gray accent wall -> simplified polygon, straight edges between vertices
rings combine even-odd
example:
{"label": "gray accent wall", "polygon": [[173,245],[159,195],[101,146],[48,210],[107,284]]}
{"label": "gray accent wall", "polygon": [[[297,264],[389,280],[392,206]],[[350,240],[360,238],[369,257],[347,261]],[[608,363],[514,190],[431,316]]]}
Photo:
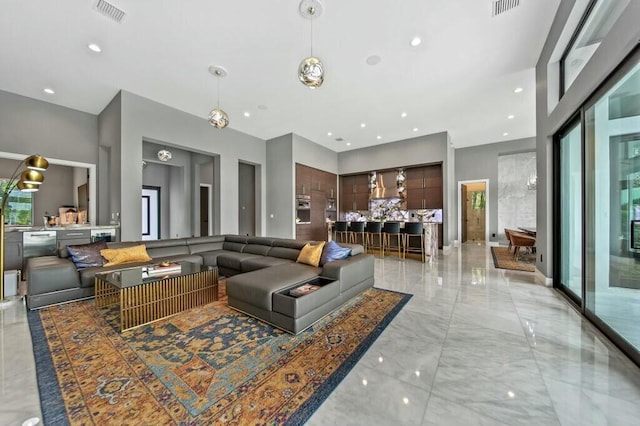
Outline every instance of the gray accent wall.
{"label": "gray accent wall", "polygon": [[121,181],[120,172],[120,161],[116,161],[120,157],[121,147],[121,93],[119,92],[98,116],[98,138],[99,142],[98,155],[99,165],[97,173],[98,173],[97,195],[98,199],[98,223],[103,224],[108,224],[111,219],[112,214],[120,211],[120,185]]}
{"label": "gray accent wall", "polygon": [[[117,159],[121,166],[121,234],[123,240],[139,239],[141,232],[141,214],[140,191],[142,184],[142,142],[147,141],[172,147],[179,147],[187,151],[219,156],[220,160],[214,167],[219,171],[220,199],[214,206],[214,215],[219,217],[219,223],[214,222],[214,233],[238,233],[238,168],[239,160],[255,164],[264,164],[266,160],[266,141],[229,128],[222,130],[213,128],[204,117],[198,117],[122,90],[121,95],[122,100],[121,153]],[[190,193],[185,195],[184,209],[192,209],[195,188]],[[188,232],[178,231],[178,237],[191,236],[193,232],[191,228]],[[264,212],[261,212],[261,222],[264,222]],[[181,208],[172,204],[172,208]]]}
{"label": "gray accent wall", "polygon": [[266,198],[267,228],[267,235],[275,237],[288,238],[295,238],[295,218],[294,204],[295,184],[295,169],[293,159],[293,143],[291,133],[266,141],[266,158],[267,177]]}
{"label": "gray accent wall", "polygon": [[576,1],[572,0],[562,0],[539,59],[536,68],[536,143],[538,176],[537,197],[537,269],[547,277],[552,277],[553,240],[552,235],[553,225],[552,207],[552,138],[580,107],[594,92],[637,45],[640,39],[640,26],[637,21],[640,14],[640,1],[631,1],[610,31],[603,39],[599,47],[561,99],[549,111],[549,105],[548,96],[554,96],[557,88],[557,67],[552,65],[556,59],[554,53],[561,37],[567,20]]}
{"label": "gray accent wall", "polygon": [[299,135],[292,134],[293,156],[293,163],[299,163],[321,170],[332,173],[337,174],[338,170],[338,154],[331,150]]}
{"label": "gray accent wall", "polygon": [[498,225],[498,186],[499,182],[498,175],[498,157],[503,155],[534,151],[536,147],[536,139],[534,137],[456,149],[455,166],[455,186],[452,207],[455,211],[454,221],[456,240],[458,235],[457,190],[458,182],[489,179],[489,197],[488,201],[489,211],[488,233],[491,241],[499,241],[505,233]]}

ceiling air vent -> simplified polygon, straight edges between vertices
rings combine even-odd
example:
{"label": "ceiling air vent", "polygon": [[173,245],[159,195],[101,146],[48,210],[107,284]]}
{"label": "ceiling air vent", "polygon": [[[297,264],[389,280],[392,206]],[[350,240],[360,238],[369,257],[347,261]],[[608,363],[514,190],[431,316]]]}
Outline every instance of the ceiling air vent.
{"label": "ceiling air vent", "polygon": [[339,137],[335,139],[337,142],[341,142],[345,140],[341,137]]}
{"label": "ceiling air vent", "polygon": [[492,16],[495,17],[516,7],[520,5],[520,0],[493,0],[492,3]]}
{"label": "ceiling air vent", "polygon": [[112,4],[104,0],[98,0],[96,6],[97,11],[106,17],[118,23],[121,23],[125,16],[125,12]]}

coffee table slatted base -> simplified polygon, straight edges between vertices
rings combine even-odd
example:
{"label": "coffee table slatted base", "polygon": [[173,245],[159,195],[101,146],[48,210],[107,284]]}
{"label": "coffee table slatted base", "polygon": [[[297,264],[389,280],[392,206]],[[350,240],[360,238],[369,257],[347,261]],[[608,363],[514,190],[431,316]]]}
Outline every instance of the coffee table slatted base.
{"label": "coffee table slatted base", "polygon": [[188,275],[170,276],[157,281],[124,288],[119,288],[97,277],[95,281],[95,302],[97,308],[118,304],[120,316],[120,332],[158,320],[192,308],[218,300],[218,279],[217,268]]}

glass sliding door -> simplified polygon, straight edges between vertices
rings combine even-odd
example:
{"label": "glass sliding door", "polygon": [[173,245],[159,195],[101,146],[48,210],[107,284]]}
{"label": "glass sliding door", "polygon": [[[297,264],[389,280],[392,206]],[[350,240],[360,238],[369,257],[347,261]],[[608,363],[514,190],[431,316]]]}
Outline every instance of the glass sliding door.
{"label": "glass sliding door", "polygon": [[569,295],[580,306],[582,302],[582,273],[583,269],[582,252],[583,243],[582,196],[583,190],[582,175],[582,139],[581,124],[580,120],[575,120],[562,131],[558,138],[558,152],[559,162],[556,173],[559,183],[558,209],[560,250],[556,260],[558,281],[559,287]]}
{"label": "glass sliding door", "polygon": [[586,279],[585,312],[595,316],[622,339],[623,345],[629,345],[636,351],[640,350],[640,260],[640,55],[636,54],[604,87],[585,107],[585,121],[586,209]]}

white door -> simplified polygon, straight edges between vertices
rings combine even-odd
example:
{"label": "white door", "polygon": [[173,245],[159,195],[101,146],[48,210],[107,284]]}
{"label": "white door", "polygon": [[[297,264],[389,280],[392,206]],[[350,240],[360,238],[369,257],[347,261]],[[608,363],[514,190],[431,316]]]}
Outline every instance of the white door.
{"label": "white door", "polygon": [[142,190],[142,240],[158,240],[160,237],[160,188],[158,187],[144,186]]}

